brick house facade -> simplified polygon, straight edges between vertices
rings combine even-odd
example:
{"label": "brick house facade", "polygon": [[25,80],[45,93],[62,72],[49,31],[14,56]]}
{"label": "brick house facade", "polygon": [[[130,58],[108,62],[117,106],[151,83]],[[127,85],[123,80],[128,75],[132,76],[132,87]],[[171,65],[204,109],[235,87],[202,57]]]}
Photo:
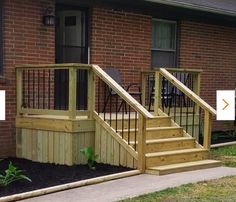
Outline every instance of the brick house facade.
{"label": "brick house facade", "polygon": [[[19,0],[5,0],[3,3],[3,31],[2,35],[3,41],[3,73],[0,78],[0,90],[6,90],[6,121],[0,121],[0,157],[15,155],[15,119],[16,100],[15,66],[18,64],[32,64],[55,63],[55,27],[45,26],[42,22],[42,17],[46,8],[50,6],[55,8],[55,2],[52,0],[38,0],[40,1],[26,0],[23,3]],[[94,4],[89,6],[89,31],[90,63],[97,64],[103,68],[111,66],[118,67],[121,71],[124,81],[139,82],[141,70],[150,69],[151,63],[152,29],[152,13],[140,11],[140,9],[130,9],[125,7],[116,9],[109,5]],[[199,20],[189,19],[184,18],[182,19],[177,18],[178,28],[177,66],[186,68],[203,69],[201,92],[201,96],[215,108],[215,91],[218,89],[235,89],[236,77],[236,28],[232,26],[220,25],[208,22],[199,22]],[[213,129],[217,130],[220,129],[225,130],[229,128],[229,123],[232,127],[233,122],[225,123],[216,123]],[[76,6],[81,6],[78,2]]]}

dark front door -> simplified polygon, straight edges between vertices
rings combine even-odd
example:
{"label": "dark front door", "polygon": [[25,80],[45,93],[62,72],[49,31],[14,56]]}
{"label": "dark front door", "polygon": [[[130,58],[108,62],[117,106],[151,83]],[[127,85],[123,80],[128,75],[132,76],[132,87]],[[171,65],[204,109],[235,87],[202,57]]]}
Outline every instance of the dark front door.
{"label": "dark front door", "polygon": [[[78,9],[74,10],[69,9],[65,10],[59,8],[56,13],[56,63],[88,63],[88,57],[87,34],[87,11]],[[68,70],[55,70],[55,105],[57,109],[68,109],[68,104],[69,78],[69,74]],[[83,110],[87,109],[87,72],[84,70],[77,70],[77,109]]]}

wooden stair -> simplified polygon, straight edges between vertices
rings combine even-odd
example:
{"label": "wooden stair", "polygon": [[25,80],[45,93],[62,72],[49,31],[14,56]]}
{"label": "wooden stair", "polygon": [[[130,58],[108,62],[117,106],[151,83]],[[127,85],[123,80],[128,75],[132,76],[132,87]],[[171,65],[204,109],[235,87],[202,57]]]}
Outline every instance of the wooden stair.
{"label": "wooden stair", "polygon": [[[158,116],[152,119],[148,119],[147,123],[146,140],[146,173],[158,175],[163,175],[172,173],[202,169],[216,167],[221,165],[220,161],[213,160],[209,160],[209,151],[203,148],[195,139],[185,132],[183,128],[174,123],[169,116]],[[127,128],[123,129],[123,136],[125,140],[128,140],[128,133],[129,135],[130,145],[133,146],[134,144],[135,129],[134,124],[132,119],[130,124],[133,129],[128,130]],[[122,131],[119,126],[118,133]]]}

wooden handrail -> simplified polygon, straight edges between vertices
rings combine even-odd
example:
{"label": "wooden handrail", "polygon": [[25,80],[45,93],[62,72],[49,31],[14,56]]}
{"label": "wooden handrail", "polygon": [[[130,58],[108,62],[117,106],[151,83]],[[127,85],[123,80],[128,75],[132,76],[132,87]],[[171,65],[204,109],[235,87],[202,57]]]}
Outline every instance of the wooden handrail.
{"label": "wooden handrail", "polygon": [[123,99],[134,109],[145,117],[148,118],[153,118],[154,116],[149,112],[138,102],[124,89],[117,83],[104,71],[97,65],[92,65],[92,69],[97,76],[101,79],[114,91]]}
{"label": "wooden handrail", "polygon": [[[198,74],[204,72],[200,69],[195,69],[179,68],[163,68],[170,72],[180,72],[185,73]],[[162,69],[160,68],[156,68],[152,70],[144,70],[140,73],[145,74],[154,74],[156,71]]]}
{"label": "wooden handrail", "polygon": [[18,65],[17,64],[16,69],[67,69],[73,67],[77,67],[81,69],[89,69],[93,66],[92,65],[79,63],[64,63],[62,64],[28,64]]}
{"label": "wooden handrail", "polygon": [[187,87],[176,78],[170,73],[165,69],[164,68],[160,68],[160,73],[170,82],[180,90],[187,96],[202,108],[207,111],[211,113],[211,114],[215,116],[216,114],[216,110],[213,108],[201,98]]}

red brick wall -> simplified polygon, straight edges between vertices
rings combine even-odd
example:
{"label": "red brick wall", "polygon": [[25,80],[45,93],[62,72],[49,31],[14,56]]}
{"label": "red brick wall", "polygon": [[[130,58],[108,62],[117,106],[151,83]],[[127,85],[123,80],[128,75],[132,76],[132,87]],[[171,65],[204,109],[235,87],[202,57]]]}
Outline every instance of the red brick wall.
{"label": "red brick wall", "polygon": [[[221,26],[199,23],[188,21],[182,21],[180,24],[180,35],[179,66],[186,68],[195,68],[202,69],[203,71],[201,83],[201,95],[208,103],[214,107],[216,107],[216,90],[231,90],[235,89],[236,85],[236,28],[225,27]],[[214,130],[223,129],[228,130],[233,124],[232,120],[231,122],[217,122],[213,128]]]}
{"label": "red brick wall", "polygon": [[37,1],[33,0],[4,0],[4,31],[3,35],[4,41],[4,75],[6,82],[0,81],[0,89],[6,90],[6,121],[0,121],[0,157],[8,155],[15,156],[15,123],[14,121],[16,109],[15,74],[15,65],[20,64],[55,63],[54,44],[54,27],[48,27],[42,24],[42,17],[46,8],[49,6],[54,6],[54,0],[39,0]]}
{"label": "red brick wall", "polygon": [[151,16],[122,11],[115,11],[111,9],[94,8],[92,9],[91,24],[91,63],[100,65],[103,69],[104,68],[111,66],[119,68],[121,71],[122,77],[126,83],[135,82],[139,81],[140,75],[140,71],[143,69],[149,69],[151,62]]}

